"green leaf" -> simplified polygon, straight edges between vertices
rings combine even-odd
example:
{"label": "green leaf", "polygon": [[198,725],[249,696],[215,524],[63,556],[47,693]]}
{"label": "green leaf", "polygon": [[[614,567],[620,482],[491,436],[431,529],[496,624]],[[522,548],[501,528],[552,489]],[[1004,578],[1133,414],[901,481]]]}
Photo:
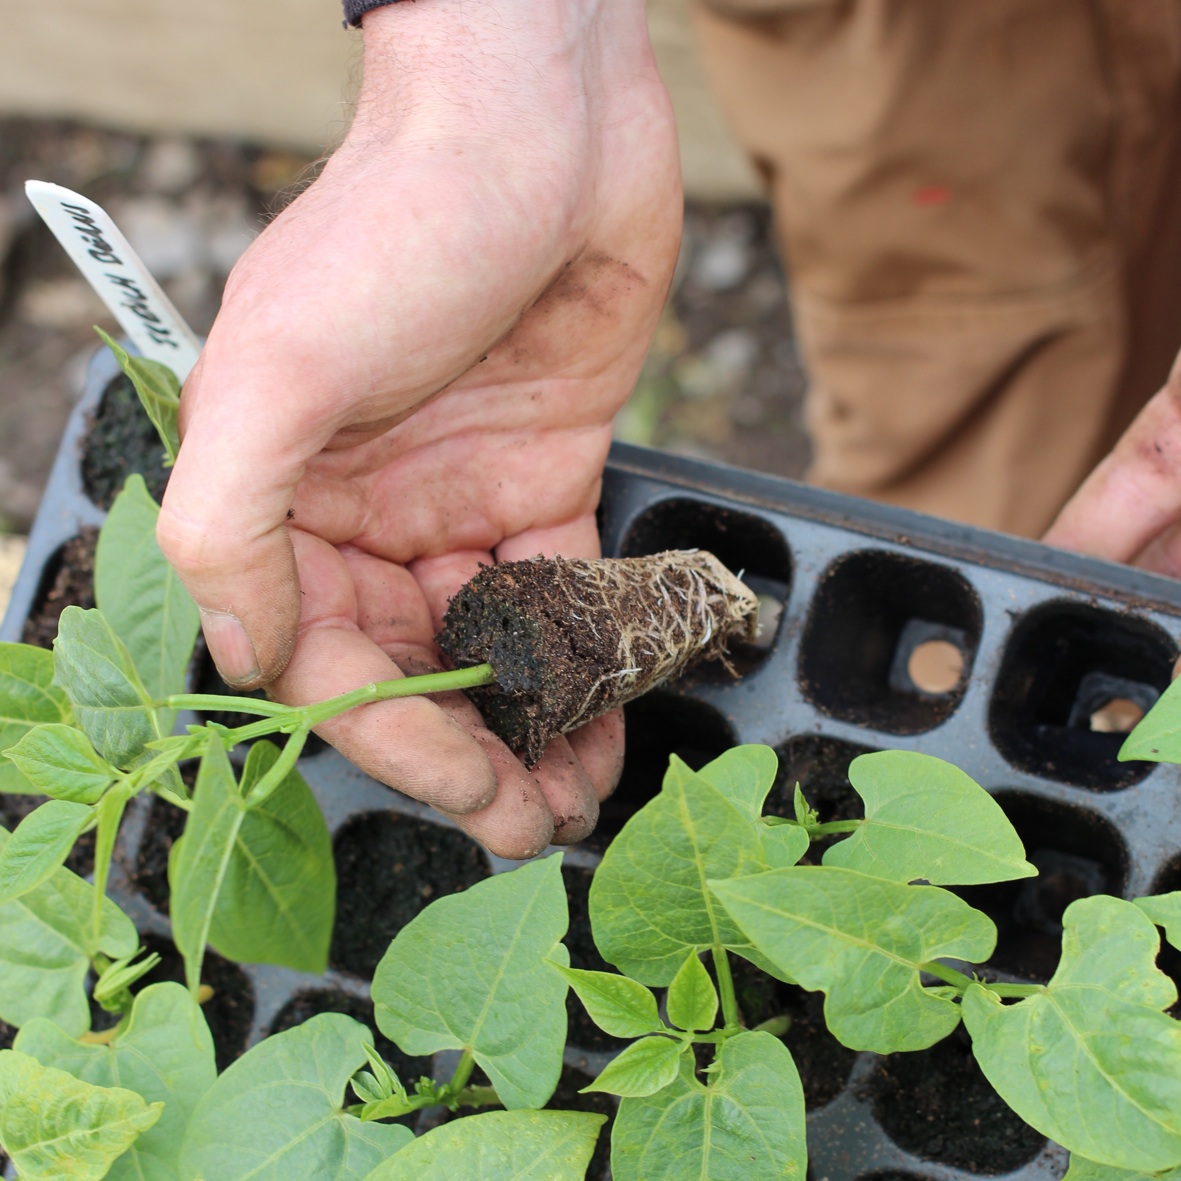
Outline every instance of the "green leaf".
{"label": "green leaf", "polygon": [[187,985],[194,994],[199,986],[204,952],[222,884],[226,879],[236,840],[246,814],[229,759],[217,735],[210,735],[201,763],[196,784],[194,805],[186,823],[186,831],[192,826],[191,839],[183,837],[175,844],[169,860],[170,906],[174,943],[185,959]]}
{"label": "green leaf", "polygon": [[682,1056],[691,1053],[686,1043],[663,1036],[649,1036],[632,1043],[610,1061],[591,1084],[584,1088],[582,1092],[602,1092],[627,1097],[642,1097],[654,1094],[668,1086],[677,1078]]}
{"label": "green leaf", "polygon": [[27,731],[17,744],[6,751],[6,755],[29,783],[31,789],[57,799],[83,804],[95,804],[118,775],[118,770],[99,755],[85,734],[74,726],[58,723],[48,723]]}
{"label": "green leaf", "polygon": [[826,850],[822,863],[900,882],[923,879],[935,885],[992,883],[1037,875],[1036,867],[1027,862],[1020,838],[995,800],[966,773],[939,758],[916,752],[896,750],[859,755],[849,766],[849,780],[865,802],[866,819],[856,833]]}
{"label": "green leaf", "polygon": [[589,898],[590,915],[596,943],[604,957],[627,975],[650,985],[669,985],[689,953],[705,950],[719,944],[749,958],[759,954],[706,889],[706,878],[730,879],[767,868],[761,823],[752,818],[748,796],[742,806],[732,803],[704,776],[696,774],[674,755],[660,794],[632,817],[606,851],[592,881]]}
{"label": "green leaf", "polygon": [[710,887],[736,921],[769,959],[805,988],[826,992],[825,1017],[830,1031],[847,1047],[884,1053],[927,1048],[951,1032],[959,1024],[959,1007],[949,998],[923,988],[920,977],[921,964],[942,957],[979,963],[989,958],[995,946],[996,930],[991,920],[949,892],[932,886],[906,886],[848,870],[822,866],[777,870],[736,881],[710,882]]}
{"label": "green leaf", "polygon": [[669,1022],[680,1029],[690,1031],[707,1031],[713,1028],[718,1010],[718,997],[712,979],[696,953],[690,953],[672,981],[667,995],[667,1007]]}
{"label": "green leaf", "polygon": [[590,1113],[561,1111],[506,1111],[477,1114],[434,1128],[376,1168],[364,1181],[560,1181],[583,1181],[605,1116]]}
{"label": "green leaf", "polygon": [[161,736],[150,698],[140,680],[129,652],[100,611],[68,606],[62,613],[54,646],[55,678],[72,703],[78,723],[102,755],[114,765],[127,769],[150,743]]}
{"label": "green leaf", "polygon": [[318,1181],[359,1181],[414,1137],[407,1127],[362,1122],[341,1109],[349,1078],[366,1064],[365,1046],[373,1043],[366,1027],[342,1014],[318,1014],[297,1027],[265,1039],[230,1066],[203,1096],[188,1124],[181,1151],[181,1178],[185,1181],[290,1181],[294,1178],[314,1178]]}
{"label": "green leaf", "polygon": [[807,1164],[804,1099],[796,1067],[785,1045],[768,1033],[748,1032],[730,1038],[721,1047],[708,1089],[695,1079],[691,1055],[683,1059],[675,1082],[651,1097],[623,1099],[612,1132],[612,1170],[615,1181],[686,1181],[689,1177],[717,1181],[753,1181],[768,1178],[803,1181]]}
{"label": "green leaf", "polygon": [[1164,929],[1168,940],[1174,947],[1181,949],[1181,889],[1166,894],[1139,898],[1134,900],[1135,905],[1141,909],[1155,925]]}
{"label": "green leaf", "polygon": [[[101,951],[114,960],[131,955],[139,945],[135,927],[110,899],[103,900],[102,925],[96,947],[91,947],[93,887],[63,867],[33,891],[0,908],[0,1020],[18,1027],[37,1017],[49,1017],[69,1034],[80,1034],[89,1028],[90,1017],[84,985],[92,951]],[[0,827],[0,851],[12,837]]]}
{"label": "green leaf", "polygon": [[[191,821],[207,839],[198,874],[202,882],[217,882],[222,853],[228,848],[209,918],[207,942],[223,955],[238,962],[271,963],[317,974],[325,971],[335,912],[336,881],[331,838],[318,803],[299,772],[292,770],[262,804],[246,811],[245,799],[250,789],[278,760],[280,750],[271,742],[259,741],[251,747],[239,786],[233,783],[232,772],[215,776],[207,798],[200,779]],[[178,888],[185,896],[186,916],[192,914],[193,892],[202,888],[185,882],[194,869],[186,849],[192,838],[185,834],[175,845],[174,903]],[[203,913],[209,898],[196,907]]]}
{"label": "green leaf", "polygon": [[96,327],[96,332],[114,355],[121,369],[131,381],[143,407],[164,445],[167,455],[164,467],[171,467],[175,462],[179,449],[178,411],[181,386],[178,377],[168,366],[156,361],[132,356],[104,331]]}
{"label": "green leaf", "polygon": [[1062,1181],[1181,1181],[1181,1167],[1163,1172],[1151,1173],[1140,1170],[1121,1169],[1087,1160],[1073,1153],[1070,1158],[1069,1167]]}
{"label": "green leaf", "polygon": [[50,800],[25,816],[0,850],[0,906],[29,893],[46,880],[62,865],[78,838],[91,821],[94,809],[86,805],[56,800]]}
{"label": "green leaf", "polygon": [[182,986],[172,983],[151,984],[136,996],[128,1021],[108,1044],[83,1043],[72,1039],[51,1022],[40,1018],[26,1025],[18,1035],[15,1048],[86,1083],[104,1087],[121,1086],[138,1093],[148,1104],[161,1102],[165,1105],[158,1122],[143,1134],[113,1166],[106,1181],[178,1181],[181,1145],[187,1124],[200,1098],[214,1083],[217,1073],[211,1036],[199,1006]]}
{"label": "green leaf", "polygon": [[1181,762],[1181,681],[1174,680],[1126,738],[1117,756],[1120,761],[1141,760],[1157,762]]}
{"label": "green leaf", "polygon": [[468,1050],[488,1076],[505,1108],[540,1107],[551,1097],[559,1078],[566,1032],[565,983],[546,959],[564,962],[567,952],[559,942],[568,926],[567,902],[560,871],[560,854],[494,876],[461,893],[437,899],[398,933],[376,969],[372,989],[378,1027],[411,1056],[425,1056],[444,1049]]}
{"label": "green leaf", "polygon": [[0,1051],[0,1143],[14,1162],[23,1181],[100,1181],[140,1134],[153,1126],[160,1117],[163,1104],[148,1105],[133,1090],[99,1087],[78,1080],[64,1071],[41,1065],[34,1057],[11,1050]]}
{"label": "green leaf", "polygon": [[[0,643],[0,752],[8,751],[36,726],[51,723],[69,724],[74,719],[68,698],[54,683],[54,665],[52,652],[31,645],[12,643]],[[38,790],[14,763],[0,757],[0,792],[31,793]]]}
{"label": "green leaf", "polygon": [[593,1021],[607,1033],[620,1038],[635,1038],[661,1029],[664,1025],[659,1016],[656,998],[650,989],[627,977],[609,973],[574,969],[551,963],[577,995]]}
{"label": "green leaf", "polygon": [[732,748],[702,768],[697,774],[717,789],[727,799],[756,823],[764,846],[765,868],[785,868],[797,863],[809,848],[810,840],[806,830],[791,825],[766,826],[761,823],[761,813],[766,798],[775,783],[779,768],[778,757],[773,749],[764,745],[749,744]]}
{"label": "green leaf", "polygon": [[1136,905],[1110,896],[1093,896],[1072,903],[1065,912],[1062,960],[1044,991],[1010,1006],[977,983],[970,986],[963,997],[964,1018],[979,1065],[995,1089],[1026,1122],[1073,1152],[1104,1165],[1155,1172],[1181,1165],[1181,1025],[1160,1011],[1177,1000],[1177,987],[1154,965],[1160,941],[1155,927]]}
{"label": "green leaf", "polygon": [[[199,611],[156,543],[156,524],[159,510],[140,475],[132,473],[116,499],[100,532],[95,561],[95,591],[97,606],[126,645],[148,695],[155,701],[184,690],[186,673],[200,625]],[[171,732],[174,716],[163,715],[159,723],[161,733]]]}

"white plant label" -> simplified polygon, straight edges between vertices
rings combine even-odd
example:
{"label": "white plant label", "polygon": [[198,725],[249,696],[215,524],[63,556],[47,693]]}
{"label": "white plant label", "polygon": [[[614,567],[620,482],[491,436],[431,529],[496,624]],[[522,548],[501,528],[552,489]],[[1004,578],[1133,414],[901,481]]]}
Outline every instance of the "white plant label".
{"label": "white plant label", "polygon": [[105,210],[92,200],[53,183],[33,180],[26,182],[26,194],[32,204],[143,357],[167,364],[183,382],[197,361],[201,344]]}

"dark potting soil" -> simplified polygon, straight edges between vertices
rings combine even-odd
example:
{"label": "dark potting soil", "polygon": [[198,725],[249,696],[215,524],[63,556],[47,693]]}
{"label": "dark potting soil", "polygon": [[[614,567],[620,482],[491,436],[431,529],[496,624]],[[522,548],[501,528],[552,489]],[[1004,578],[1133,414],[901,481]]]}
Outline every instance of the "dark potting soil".
{"label": "dark potting soil", "polygon": [[[240,967],[207,949],[203,961],[201,981],[212,989],[212,996],[201,1007],[212,1034],[218,1071],[223,1071],[245,1051],[254,1013],[255,999],[250,979]],[[183,957],[168,939],[149,934],[141,936],[141,943],[146,950],[161,955],[161,962],[136,985],[135,992],[153,983],[171,981],[184,984],[185,978]]]}
{"label": "dark potting soil", "polygon": [[781,1038],[792,1054],[802,1080],[807,1110],[821,1107],[835,1099],[844,1088],[856,1059],[856,1052],[844,1046],[829,1033],[823,1017],[823,993],[808,991],[776,980],[735,955],[730,961],[739,1008],[744,1023],[749,1029],[774,1017],[787,1016],[791,1021],[788,1031]]}
{"label": "dark potting soil", "polygon": [[184,831],[187,813],[157,795],[151,803],[147,822],[140,842],[133,874],[140,888],[149,901],[164,915],[169,915],[170,891],[167,871],[170,851],[175,841]]}
{"label": "dark potting soil", "polygon": [[1031,1161],[1046,1143],[1045,1137],[1022,1121],[995,1092],[976,1063],[967,1032],[962,1028],[924,1052],[892,1054],[880,1059],[867,1086],[875,1117],[892,1140],[902,1148],[929,1160],[984,1175],[1007,1173]]}
{"label": "dark potting soil", "polygon": [[22,642],[50,649],[57,632],[61,613],[68,606],[78,606],[87,609],[95,607],[93,583],[95,553],[99,530],[88,525],[78,535],[64,542],[47,564],[41,587],[22,631]]}
{"label": "dark potting soil", "polygon": [[485,567],[453,597],[436,642],[457,668],[489,662],[496,673],[496,683],[467,691],[491,730],[534,767],[551,738],[637,697],[698,661],[724,656],[728,638],[752,630],[758,600],[710,555],[695,550],[637,558],[598,562],[539,558]]}
{"label": "dark potting soil", "polygon": [[491,875],[490,867],[479,845],[456,830],[408,817],[383,812],[358,815],[341,827],[333,841],[338,882],[337,913],[330,953],[332,965],[368,980],[397,932],[434,899],[464,890]]}
{"label": "dark potting soil", "polygon": [[[20,795],[0,794],[0,822],[11,831],[30,813],[47,801],[50,797],[39,795]],[[74,873],[85,876],[93,872],[96,833],[92,831],[80,837],[65,860],[64,865]]]}
{"label": "dark potting soil", "polygon": [[80,467],[83,487],[88,497],[100,508],[109,509],[129,474],[138,473],[143,476],[150,492],[159,504],[169,475],[163,464],[167,454],[157,433],[141,406],[131,382],[120,374],[106,387],[82,444]]}
{"label": "dark potting soil", "polygon": [[[397,1045],[380,1032],[375,1021],[374,1008],[370,1001],[338,989],[320,989],[299,992],[287,1002],[275,1017],[268,1032],[273,1035],[295,1027],[312,1017],[324,1013],[341,1013],[351,1017],[368,1027],[373,1035],[375,1049],[407,1089],[413,1092],[414,1083],[422,1076],[432,1077],[432,1060],[428,1057],[414,1057],[404,1054]],[[418,1121],[418,1114],[414,1113],[394,1121],[413,1128]],[[345,1100],[350,1103],[355,1100],[351,1093]]]}
{"label": "dark potting soil", "polygon": [[[569,907],[570,925],[564,941],[570,953],[570,966],[577,969],[604,972],[615,971],[600,955],[593,939],[589,915],[589,891],[594,871],[564,865],[562,872]],[[604,1051],[621,1049],[628,1043],[603,1032],[590,1018],[574,991],[570,990],[567,995],[568,1041],[583,1050]]]}
{"label": "dark potting soil", "polygon": [[14,1040],[18,1031],[16,1027],[10,1025],[0,1020],[0,1050],[12,1048]]}

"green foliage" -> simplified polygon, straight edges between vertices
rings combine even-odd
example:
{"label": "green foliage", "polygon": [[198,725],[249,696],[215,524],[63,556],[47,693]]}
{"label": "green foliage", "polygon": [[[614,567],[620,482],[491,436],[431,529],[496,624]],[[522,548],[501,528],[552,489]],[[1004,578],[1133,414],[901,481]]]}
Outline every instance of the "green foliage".
{"label": "green foliage", "polygon": [[62,1070],[41,1065],[34,1057],[12,1050],[0,1051],[0,1143],[14,1162],[23,1181],[59,1181],[66,1177],[81,1181],[99,1181],[139,1135],[155,1125],[163,1110],[161,1102],[149,1105],[134,1091],[116,1087],[93,1086]]}
{"label": "green foliage", "polygon": [[646,1036],[632,1043],[613,1059],[584,1091],[609,1093],[625,1097],[642,1097],[655,1094],[671,1084],[677,1077],[682,1059],[687,1055],[691,1058],[688,1043],[661,1036]]}
{"label": "green foliage", "polygon": [[0,849],[0,907],[30,892],[50,877],[65,860],[81,832],[92,822],[93,809],[85,805],[51,799],[27,815]]}
{"label": "green foliage", "polygon": [[[697,775],[674,755],[660,794],[632,817],[606,852],[592,882],[589,905],[596,941],[603,956],[629,976],[650,985],[669,985],[689,953],[725,947],[760,963],[760,954],[704,886],[707,879],[737,878],[767,868],[765,830],[752,813],[749,801],[760,791],[764,797],[772,782],[760,783],[753,792],[748,786],[733,802],[711,780],[725,781],[717,762]],[[804,830],[791,830],[800,833],[801,853],[808,843]],[[745,747],[734,756],[745,760]]]}
{"label": "green foliage", "polygon": [[849,766],[849,780],[865,803],[866,819],[853,835],[826,850],[823,865],[854,870],[901,883],[922,879],[935,885],[990,883],[1037,875],[1036,867],[1026,861],[1020,839],[997,803],[964,772],[941,759],[910,751],[886,751],[858,756]]}
{"label": "green foliage", "polygon": [[28,782],[29,788],[60,800],[83,804],[95,804],[118,776],[118,770],[99,755],[86,735],[74,726],[61,723],[53,723],[38,726],[26,732],[19,742],[4,753]]}
{"label": "green foliage", "polygon": [[190,820],[194,836],[187,833],[174,843],[169,869],[175,939],[185,958],[191,987],[198,980],[205,941],[229,958],[252,963],[272,963],[314,973],[325,971],[335,909],[336,882],[330,837],[319,806],[299,772],[291,771],[258,807],[248,808],[246,798],[252,787],[277,763],[280,750],[268,741],[257,742],[250,750],[239,786],[221,745],[214,740],[202,764]]}
{"label": "green foliage", "polygon": [[[118,959],[133,954],[139,941],[131,921],[108,899],[102,899],[101,925],[96,939],[93,932],[94,888],[66,868],[59,868],[33,891],[0,907],[0,1019],[17,1027],[36,1017],[48,1017],[69,1034],[80,1034],[89,1028],[90,1018],[84,983],[92,955],[101,952]],[[5,829],[0,828],[0,852],[11,838]]]}
{"label": "green foliage", "polygon": [[505,1108],[540,1108],[558,1085],[566,1032],[565,983],[549,962],[569,963],[560,941],[569,922],[559,854],[488,879],[459,894],[438,899],[398,933],[375,971],[372,989],[378,1027],[410,1055],[427,1055],[447,1048],[467,1051],[487,1074]]}
{"label": "green foliage", "polygon": [[160,734],[152,700],[141,681],[130,653],[99,610],[68,606],[62,613],[53,652],[56,681],[68,697],[79,725],[105,759],[118,767],[128,768]]}
{"label": "green foliage", "polygon": [[350,1077],[367,1062],[365,1047],[373,1043],[367,1028],[340,1014],[321,1014],[293,1029],[267,1038],[228,1068],[201,1098],[190,1120],[181,1151],[181,1181],[289,1181],[293,1178],[314,1178],[318,1181],[360,1181],[413,1137],[409,1130],[400,1126],[364,1122],[343,1110],[342,1101]]}
{"label": "green foliage", "polygon": [[1168,941],[1175,947],[1181,950],[1181,889],[1167,894],[1140,898],[1133,901],[1144,912],[1153,923],[1165,930]]}
{"label": "green foliage", "polygon": [[595,1024],[612,1036],[623,1038],[636,1038],[663,1028],[658,1012],[655,995],[645,986],[625,976],[570,968],[552,964],[575,992]]}
{"label": "green foliage", "polygon": [[178,420],[181,385],[175,373],[165,364],[144,358],[132,356],[104,331],[96,327],[95,331],[114,355],[121,369],[130,380],[148,417],[155,427],[164,445],[167,457],[164,466],[169,467],[175,463],[179,450],[179,437]]}
{"label": "green foliage", "polygon": [[[0,752],[7,753],[37,727],[53,724],[71,724],[73,716],[68,698],[54,683],[54,663],[52,653],[31,645],[0,642]],[[0,792],[32,792],[39,789],[14,762],[0,756]]]}
{"label": "green foliage", "polygon": [[[97,606],[126,646],[148,695],[155,700],[183,691],[186,671],[200,626],[199,611],[157,545],[155,531],[159,510],[140,475],[132,474],[114,502],[100,534],[95,563],[95,591]],[[159,727],[162,733],[170,732],[174,716],[169,712],[161,717]]]}
{"label": "green foliage", "polygon": [[1181,1181],[1181,1168],[1154,1173],[1137,1170],[1120,1169],[1090,1161],[1073,1153],[1070,1158],[1070,1164],[1063,1181]]}
{"label": "green foliage", "polygon": [[66,1071],[75,1078],[98,1087],[123,1087],[135,1092],[148,1104],[164,1104],[159,1120],[138,1138],[107,1174],[107,1181],[179,1181],[180,1151],[185,1129],[198,1102],[216,1078],[213,1043],[200,1008],[185,989],[174,983],[151,985],[138,994],[128,1019],[108,1044],[86,1043],[74,1040],[49,1021],[37,1018],[21,1030],[14,1047],[45,1065]]}
{"label": "green foliage", "polygon": [[805,1113],[802,1086],[790,1053],[779,1040],[766,1033],[751,1032],[736,1035],[722,1045],[707,1088],[694,1077],[691,1055],[682,1059],[680,1073],[670,1085],[650,1096],[622,1100],[612,1137],[612,1168],[615,1181],[684,1181],[689,1177],[720,1181],[759,1181],[783,1178],[803,1180],[806,1172]]}
{"label": "green foliage", "polygon": [[712,1029],[715,1022],[718,1008],[718,996],[712,980],[696,953],[690,953],[672,981],[667,996],[667,1008],[669,1020],[672,1025],[684,1030],[705,1031]]}
{"label": "green foliage", "polygon": [[1133,903],[1100,895],[1073,902],[1065,912],[1062,961],[1046,989],[1009,1007],[978,983],[969,987],[963,998],[964,1019],[982,1070],[1007,1103],[1028,1123],[1073,1152],[1100,1164],[1155,1172],[1181,1166],[1181,1025],[1160,1011],[1177,1001],[1177,987],[1154,965],[1160,943],[1154,926]]}
{"label": "green foliage", "polygon": [[605,1116],[588,1113],[520,1110],[479,1114],[433,1129],[375,1169],[364,1181],[502,1181],[582,1181]]}
{"label": "green foliage", "polygon": [[936,887],[903,885],[844,869],[805,866],[773,871],[739,880],[709,882],[711,890],[761,951],[803,987],[826,992],[825,1019],[834,1036],[851,1048],[885,1053],[926,1048],[954,1030],[960,1021],[959,1008],[945,992],[924,988],[920,975],[924,965],[940,957],[982,963],[993,951],[997,933],[992,921],[949,892]]}

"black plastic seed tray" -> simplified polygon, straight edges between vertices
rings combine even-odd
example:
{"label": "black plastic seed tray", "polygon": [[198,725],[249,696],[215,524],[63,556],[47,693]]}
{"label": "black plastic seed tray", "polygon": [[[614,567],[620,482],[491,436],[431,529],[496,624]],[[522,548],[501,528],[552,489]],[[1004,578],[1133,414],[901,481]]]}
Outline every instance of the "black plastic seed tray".
{"label": "black plastic seed tray", "polygon": [[[586,941],[585,890],[600,851],[635,809],[655,793],[670,752],[699,766],[735,743],[764,742],[779,751],[782,773],[768,804],[787,814],[797,778],[824,820],[856,815],[856,799],[844,775],[850,757],[869,749],[906,748],[938,755],[962,767],[995,795],[1024,839],[1038,879],[962,891],[996,920],[1001,935],[992,966],[1012,980],[1045,980],[1057,965],[1062,911],[1076,897],[1104,891],[1126,897],[1181,888],[1181,795],[1176,767],[1116,761],[1123,729],[1167,687],[1181,636],[1181,584],[1111,564],[754,474],[618,445],[605,477],[601,519],[604,553],[630,556],[672,548],[709,548],[761,594],[765,624],[760,640],[733,653],[737,677],[716,664],[628,706],[628,755],[622,782],[593,838],[566,853],[576,966],[603,967]],[[787,1039],[804,1077],[809,1109],[810,1178],[832,1181],[963,1180],[983,1175],[1047,1181],[1065,1172],[1066,1153],[1018,1121],[989,1090],[960,1034],[921,1054],[883,1058],[844,1050],[823,1031],[818,997],[739,970],[739,998],[752,1022],[785,1010],[794,1017]],[[341,906],[330,971],[322,978],[269,967],[226,967],[224,1058],[318,1005],[366,1004],[368,973],[396,928],[433,896],[506,868],[429,810],[369,780],[328,748],[300,760],[335,837]],[[117,371],[105,353],[95,358],[84,395],[67,430],[0,638],[14,640],[56,576],[63,544],[104,515],[84,493],[78,463],[88,424]],[[120,844],[114,892],[145,934],[168,946],[159,852],[170,842],[165,805],[141,799],[130,813]],[[594,1072],[618,1045],[596,1033],[572,1002],[570,1066]],[[371,884],[392,866],[405,870],[409,882],[373,903]],[[402,863],[380,843],[412,825]],[[1181,980],[1180,956],[1161,964]]]}

